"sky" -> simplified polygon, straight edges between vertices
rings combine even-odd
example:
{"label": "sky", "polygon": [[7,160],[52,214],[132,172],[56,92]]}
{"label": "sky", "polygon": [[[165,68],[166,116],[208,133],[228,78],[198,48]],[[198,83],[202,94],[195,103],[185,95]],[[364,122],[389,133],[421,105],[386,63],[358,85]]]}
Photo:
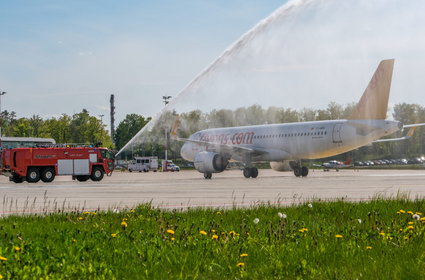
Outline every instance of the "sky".
{"label": "sky", "polygon": [[18,117],[37,115],[46,118],[81,112],[84,107],[94,116],[104,115],[103,122],[109,125],[109,94],[115,94],[116,105],[116,125],[128,114],[133,113],[155,117],[164,107],[162,95],[173,96],[168,107],[181,113],[197,109],[208,111],[221,108],[230,109],[257,104],[264,107],[273,106],[297,109],[308,108],[323,109],[331,102],[345,104],[358,101],[381,59],[396,58],[389,106],[403,102],[425,105],[425,80],[423,76],[425,61],[425,0],[292,0],[288,1],[232,0],[178,0],[140,1],[84,0],[62,1],[2,0],[0,4],[0,90],[8,93],[1,97],[1,110],[16,111]]}
{"label": "sky", "polygon": [[286,1],[240,0],[173,0],[146,1],[126,0],[121,1],[105,0],[50,0],[5,0],[0,2],[1,15],[0,20],[0,90],[8,93],[1,97],[1,110],[16,111],[17,117],[30,117],[35,114],[45,118],[81,112],[84,107],[94,116],[104,115],[103,121],[109,125],[109,99],[111,94],[115,94],[116,126],[127,114],[135,113],[147,116],[155,115],[164,105],[162,95],[174,96],[199,73],[222,53],[225,49],[259,21],[266,17]]}

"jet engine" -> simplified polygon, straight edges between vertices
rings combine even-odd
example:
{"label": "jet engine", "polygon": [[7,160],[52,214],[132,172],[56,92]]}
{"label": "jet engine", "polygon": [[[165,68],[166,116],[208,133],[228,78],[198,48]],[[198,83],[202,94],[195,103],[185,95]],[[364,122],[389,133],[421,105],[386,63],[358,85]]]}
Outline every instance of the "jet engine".
{"label": "jet engine", "polygon": [[291,171],[294,169],[291,166],[291,161],[287,160],[286,161],[272,162],[270,162],[270,166],[273,170],[281,172],[287,171]]}
{"label": "jet engine", "polygon": [[218,173],[224,171],[228,163],[228,159],[221,155],[217,153],[211,152],[200,152],[196,154],[194,161],[194,165],[197,170],[202,173]]}

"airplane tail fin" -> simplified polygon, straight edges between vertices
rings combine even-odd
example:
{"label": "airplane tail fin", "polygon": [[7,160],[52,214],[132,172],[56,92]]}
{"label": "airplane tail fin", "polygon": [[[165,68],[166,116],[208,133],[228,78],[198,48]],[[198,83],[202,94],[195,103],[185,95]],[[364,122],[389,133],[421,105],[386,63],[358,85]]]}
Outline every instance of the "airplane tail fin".
{"label": "airplane tail fin", "polygon": [[386,119],[388,104],[389,94],[391,85],[394,62],[394,59],[390,59],[388,60],[382,60],[380,63],[359,102],[355,108],[352,114],[348,119],[355,120],[382,120]]}
{"label": "airplane tail fin", "polygon": [[177,132],[180,125],[180,122],[179,115],[176,115],[175,118],[174,122],[171,129],[170,135],[172,139],[176,139],[178,138],[178,134]]}

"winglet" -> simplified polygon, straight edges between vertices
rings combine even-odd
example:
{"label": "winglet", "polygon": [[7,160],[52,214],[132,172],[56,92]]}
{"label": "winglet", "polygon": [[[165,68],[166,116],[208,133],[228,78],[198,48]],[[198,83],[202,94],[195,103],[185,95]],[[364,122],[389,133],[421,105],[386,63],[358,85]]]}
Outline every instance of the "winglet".
{"label": "winglet", "polygon": [[388,104],[389,94],[391,85],[394,62],[394,59],[390,59],[381,61],[366,89],[359,102],[355,108],[352,114],[348,119],[355,120],[382,120],[386,119]]}

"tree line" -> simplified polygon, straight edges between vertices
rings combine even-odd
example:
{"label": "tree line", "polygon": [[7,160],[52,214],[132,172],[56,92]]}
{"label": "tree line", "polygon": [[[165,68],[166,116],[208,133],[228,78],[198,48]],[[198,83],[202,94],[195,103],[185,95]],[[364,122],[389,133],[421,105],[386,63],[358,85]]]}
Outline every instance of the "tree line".
{"label": "tree line", "polygon": [[1,112],[0,124],[2,136],[13,137],[29,137],[52,138],[58,143],[68,143],[91,144],[102,142],[103,146],[112,147],[112,140],[104,124],[98,118],[91,116],[87,110],[83,109],[82,111],[71,116],[63,113],[61,116],[44,119],[37,115],[27,118],[23,117],[17,118],[16,113],[5,111]]}
{"label": "tree line", "polygon": [[[178,133],[181,138],[189,137],[193,133],[200,130],[217,127],[223,127],[296,122],[327,120],[348,119],[356,105],[355,103],[343,105],[332,102],[324,109],[317,109],[305,108],[298,110],[275,107],[263,108],[258,105],[231,110],[227,109],[214,110],[206,113],[199,110],[190,111],[179,115],[180,123]],[[411,139],[403,141],[378,143],[373,145],[361,148],[355,151],[355,158],[364,159],[391,158],[416,157],[425,154],[425,128],[418,128]],[[122,154],[122,158],[130,158],[135,154],[148,156],[153,155],[163,157],[165,148],[165,131],[169,132],[175,119],[175,112],[169,111],[161,116],[155,123],[150,132],[143,135],[142,143],[136,144]],[[400,121],[404,124],[408,124],[425,122],[425,107],[417,104],[410,104],[403,103],[394,105],[392,112],[393,119]],[[129,141],[148,121],[142,116],[133,114],[125,124],[134,124],[134,127],[126,127],[126,131],[134,131],[126,139],[122,138],[120,143],[116,142],[118,150]],[[179,153],[182,143],[169,140],[167,144],[171,158],[179,158]],[[403,136],[408,131],[403,131],[391,136],[391,138]],[[133,120],[140,118],[138,124]]]}
{"label": "tree line", "polygon": [[[84,109],[82,111],[71,116],[66,114],[56,117],[44,119],[36,115],[29,118],[18,118],[14,112],[2,111],[1,115],[0,124],[3,136],[20,137],[34,137],[53,138],[58,143],[80,143],[91,144],[102,142],[104,146],[114,149],[119,150],[152,119],[138,114],[129,114],[118,124],[114,138],[115,146],[105,124],[98,118],[89,114],[88,110]],[[343,105],[332,102],[324,109],[318,109],[304,108],[300,110],[296,110],[289,108],[272,107],[264,108],[258,105],[247,107],[238,108],[234,110],[224,109],[214,110],[207,112],[196,110],[180,114],[180,124],[178,132],[180,137],[187,137],[197,131],[208,128],[294,122],[340,119],[347,119],[355,107],[354,103]],[[356,153],[356,157],[366,159],[391,157],[395,158],[421,156],[425,154],[425,128],[418,128],[412,138],[406,141],[390,142],[381,143],[359,149]],[[170,131],[175,119],[175,112],[169,110],[156,120],[151,131],[143,135],[143,140],[141,144],[136,144],[123,154],[124,159],[136,154],[143,155],[155,155],[163,158],[165,149],[165,133]],[[406,124],[425,122],[425,107],[417,104],[400,103],[393,106],[392,118]],[[178,158],[182,143],[170,140],[167,136],[169,154],[171,158]],[[401,137],[407,131],[396,134],[391,137]]]}

